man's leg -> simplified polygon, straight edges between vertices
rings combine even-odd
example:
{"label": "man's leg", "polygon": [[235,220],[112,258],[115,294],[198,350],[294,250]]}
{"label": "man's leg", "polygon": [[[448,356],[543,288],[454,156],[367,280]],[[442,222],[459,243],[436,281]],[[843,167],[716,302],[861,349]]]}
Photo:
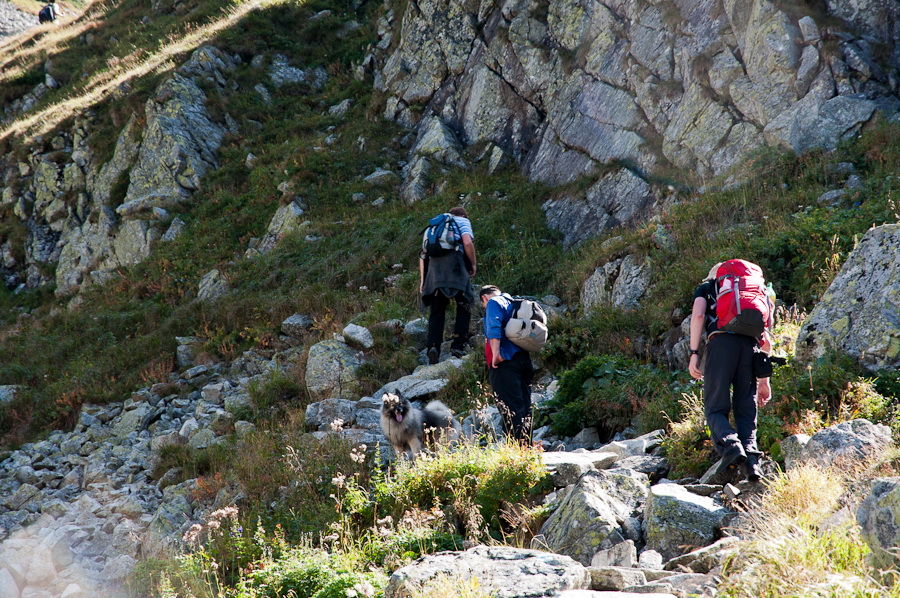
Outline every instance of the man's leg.
{"label": "man's leg", "polygon": [[459,292],[456,296],[456,314],[451,350],[458,351],[464,351],[469,339],[469,329],[471,318],[472,303],[465,298],[463,292]]}
{"label": "man's leg", "polygon": [[504,432],[520,441],[529,441],[529,430],[526,430],[525,419],[530,419],[531,411],[530,388],[523,380],[530,382],[531,371],[530,360],[525,353],[523,362],[521,351],[511,360],[502,362],[498,367],[489,369],[491,385],[498,398],[498,408],[501,413]]}
{"label": "man's leg", "polygon": [[753,477],[755,482],[759,477],[759,471],[757,466],[761,453],[758,449],[756,438],[758,409],[756,401],[757,383],[752,367],[754,340],[747,338],[742,345],[734,380],[733,408],[736,428],[740,442],[747,456],[746,473],[748,479]]}
{"label": "man's leg", "polygon": [[726,333],[714,336],[708,344],[706,364],[704,375],[704,400],[705,412],[715,450],[721,456],[727,456],[744,453],[737,434],[729,422],[729,413],[731,409],[731,387],[740,354],[740,345],[736,335]]}
{"label": "man's leg", "polygon": [[428,327],[428,336],[427,345],[429,352],[429,360],[431,360],[431,350],[436,348],[435,363],[440,354],[441,346],[443,339],[443,333],[445,322],[446,309],[449,304],[449,299],[437,289],[431,297]]}

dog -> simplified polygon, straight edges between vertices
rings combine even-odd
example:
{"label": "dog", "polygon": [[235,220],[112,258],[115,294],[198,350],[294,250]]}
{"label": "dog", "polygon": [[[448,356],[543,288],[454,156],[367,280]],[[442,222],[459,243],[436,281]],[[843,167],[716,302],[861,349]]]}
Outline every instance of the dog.
{"label": "dog", "polygon": [[441,402],[436,400],[431,401],[422,409],[417,408],[409,400],[387,392],[383,397],[381,413],[381,427],[385,436],[399,455],[409,452],[414,459],[426,444],[433,447],[437,442],[451,442],[459,437],[461,429],[460,423],[454,418],[449,408]]}

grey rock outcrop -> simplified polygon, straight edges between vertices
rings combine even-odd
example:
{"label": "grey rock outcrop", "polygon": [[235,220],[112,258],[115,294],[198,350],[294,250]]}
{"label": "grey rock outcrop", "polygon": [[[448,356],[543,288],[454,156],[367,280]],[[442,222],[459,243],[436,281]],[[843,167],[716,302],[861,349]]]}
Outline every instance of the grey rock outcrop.
{"label": "grey rock outcrop", "polygon": [[437,364],[418,367],[413,373],[386,384],[374,393],[373,397],[380,401],[384,394],[389,393],[394,394],[412,401],[416,400],[420,401],[428,398],[442,390],[448,384],[451,373],[461,368],[464,363],[462,359],[451,358]]}
{"label": "grey rock outcrop", "polygon": [[549,226],[563,233],[563,246],[570,247],[619,225],[630,225],[657,201],[657,197],[648,182],[630,170],[623,168],[602,178],[585,192],[583,196],[565,196],[561,198],[549,200],[543,204]]}
{"label": "grey rock outcrop", "polygon": [[397,570],[391,577],[385,590],[385,598],[407,598],[427,582],[441,575],[454,579],[478,579],[480,589],[497,598],[535,598],[556,594],[562,591],[590,588],[590,575],[587,569],[569,557],[529,550],[506,547],[479,546],[463,552],[446,552],[422,557],[412,564]]}
{"label": "grey rock outcrop", "polygon": [[577,482],[586,473],[590,471],[597,471],[609,468],[619,459],[616,453],[600,451],[579,453],[558,451],[559,452],[546,452],[542,454],[543,463],[549,473],[554,484],[558,487],[564,487]]}
{"label": "grey rock outcrop", "polygon": [[863,366],[873,370],[886,367],[896,367],[900,362],[900,262],[895,258],[900,246],[900,225],[892,224],[879,226],[868,231],[853,250],[841,270],[823,297],[804,322],[796,342],[797,357],[801,359],[810,360],[822,356],[829,347],[856,357]]}
{"label": "grey rock outcrop", "polygon": [[214,269],[203,276],[199,283],[197,295],[197,299],[201,301],[213,301],[222,297],[230,293],[230,286],[226,277],[220,270]]}
{"label": "grey rock outcrop", "polygon": [[644,537],[647,547],[661,553],[666,560],[682,555],[690,550],[711,544],[716,540],[724,520],[729,511],[713,499],[693,494],[680,485],[668,483],[652,486],[648,495],[644,515]]}
{"label": "grey rock outcrop", "polygon": [[351,323],[346,325],[342,331],[342,333],[346,340],[352,344],[365,349],[371,349],[374,345],[374,339],[371,331],[364,327]]}
{"label": "grey rock outcrop", "polygon": [[542,527],[533,545],[569,556],[586,566],[590,564],[597,551],[608,549],[626,540],[634,530],[628,523],[641,511],[647,492],[647,486],[628,476],[604,472],[589,472],[583,475],[558,508]]}
{"label": "grey rock outcrop", "polygon": [[862,537],[872,551],[871,556],[875,565],[884,570],[893,569],[900,561],[897,556],[896,548],[900,543],[900,477],[875,479],[868,494],[857,509],[857,521],[861,529]]}
{"label": "grey rock outcrop", "polygon": [[300,199],[296,198],[279,207],[270,222],[266,233],[254,249],[248,250],[247,256],[270,253],[284,237],[292,233],[297,233],[303,230],[305,207]]}
{"label": "grey rock outcrop", "polygon": [[783,447],[787,446],[791,461],[786,458],[786,465],[788,469],[800,463],[813,463],[821,467],[850,465],[859,463],[882,454],[893,445],[890,427],[880,424],[874,424],[864,419],[856,419],[831,426],[818,432],[811,437],[799,434],[790,437],[781,443]]}
{"label": "grey rock outcrop", "polygon": [[586,280],[583,286],[581,296],[582,309],[587,312],[596,307],[616,307],[626,309],[636,309],[640,307],[640,301],[649,288],[651,273],[651,265],[649,260],[639,258],[629,254],[623,258],[615,260],[597,268],[593,274]]}
{"label": "grey rock outcrop", "polygon": [[364,357],[361,352],[353,349],[344,343],[336,340],[326,340],[315,344],[309,349],[306,373],[306,384],[311,397],[318,400],[329,398],[338,398],[345,395],[357,393],[358,388],[357,371],[364,361]]}
{"label": "grey rock outcrop", "polygon": [[306,315],[300,314],[294,314],[282,322],[281,327],[282,333],[292,337],[300,337],[311,328],[314,322],[312,318]]}
{"label": "grey rock outcrop", "polygon": [[354,416],[357,402],[345,399],[325,399],[325,400],[307,405],[306,412],[305,422],[308,428],[324,431],[328,430],[330,426],[334,425],[339,428],[343,426],[351,426],[354,422]]}
{"label": "grey rock outcrop", "polygon": [[15,179],[6,179],[3,186],[14,185],[20,192],[14,210],[27,232],[21,258],[5,265],[9,285],[25,282],[30,288],[51,282],[36,265],[55,265],[56,294],[67,295],[88,284],[103,284],[115,278],[116,269],[145,261],[166,232],[172,232],[173,212],[183,209],[200,187],[205,174],[218,167],[217,152],[227,128],[212,118],[206,106],[207,96],[200,86],[209,85],[225,90],[236,64],[230,56],[208,45],[195,50],[188,60],[157,88],[140,113],[132,114],[119,133],[111,159],[103,163],[90,144],[92,115],[76,115],[71,131],[61,131],[53,141],[53,153],[34,153]]}
{"label": "grey rock outcrop", "polygon": [[481,144],[499,149],[535,180],[554,185],[571,182],[604,168],[597,187],[549,202],[545,207],[551,225],[563,231],[568,246],[613,225],[628,223],[664,199],[665,190],[653,189],[645,174],[664,162],[706,178],[726,173],[764,143],[779,143],[799,152],[815,147],[831,148],[869,122],[875,111],[896,112],[899,60],[876,61],[872,41],[896,59],[900,45],[893,27],[900,17],[896,3],[878,1],[827,2],[828,16],[846,25],[828,25],[828,37],[820,33],[819,15],[792,15],[769,0],[710,2],[691,0],[674,4],[630,2],[585,3],[576,1],[552,2],[543,10],[523,2],[453,4],[450,8],[435,0],[406,5],[404,13],[384,22],[379,29],[382,67],[375,73],[376,88],[387,93],[385,116],[409,127],[429,127],[436,117],[467,147]]}

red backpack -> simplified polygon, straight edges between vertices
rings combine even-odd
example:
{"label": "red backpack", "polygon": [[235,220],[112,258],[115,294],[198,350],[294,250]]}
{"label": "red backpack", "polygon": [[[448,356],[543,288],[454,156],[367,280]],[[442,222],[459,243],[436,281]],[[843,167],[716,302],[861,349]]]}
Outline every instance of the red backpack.
{"label": "red backpack", "polygon": [[765,329],[772,325],[773,315],[773,307],[766,292],[766,285],[760,266],[746,260],[734,259],[722,263],[716,273],[716,283],[717,295],[716,310],[718,330],[722,332],[731,332],[753,337],[761,340]]}

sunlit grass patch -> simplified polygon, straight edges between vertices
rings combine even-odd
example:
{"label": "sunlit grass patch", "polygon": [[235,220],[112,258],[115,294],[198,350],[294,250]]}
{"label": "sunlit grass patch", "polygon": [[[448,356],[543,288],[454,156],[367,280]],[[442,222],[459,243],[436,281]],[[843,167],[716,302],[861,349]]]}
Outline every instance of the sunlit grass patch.
{"label": "sunlit grass patch", "polygon": [[[176,58],[195,49],[222,32],[232,27],[251,12],[286,0],[252,0],[235,4],[225,10],[220,17],[205,25],[187,27],[181,32],[171,34],[163,44],[152,52],[145,52],[140,49],[126,57],[120,57],[113,61],[107,61],[107,68],[96,71],[86,80],[78,84],[72,91],[40,109],[26,114],[0,129],[0,140],[13,136],[36,136],[50,131],[66,120],[107,98],[122,84],[160,71],[173,69]],[[56,31],[52,39],[42,40],[40,53],[53,48],[47,44],[61,44],[64,40],[78,35],[92,26],[88,22]]]}
{"label": "sunlit grass patch", "polygon": [[750,539],[740,546],[739,554],[731,559],[725,568],[719,590],[724,597],[750,596],[768,598],[820,596],[845,597],[900,596],[900,588],[884,585],[874,577],[866,558],[870,550],[861,538],[858,526],[852,516],[839,523],[826,524],[826,519],[837,511],[845,497],[847,473],[808,464],[795,467],[768,482],[761,500],[748,515],[743,533]]}

